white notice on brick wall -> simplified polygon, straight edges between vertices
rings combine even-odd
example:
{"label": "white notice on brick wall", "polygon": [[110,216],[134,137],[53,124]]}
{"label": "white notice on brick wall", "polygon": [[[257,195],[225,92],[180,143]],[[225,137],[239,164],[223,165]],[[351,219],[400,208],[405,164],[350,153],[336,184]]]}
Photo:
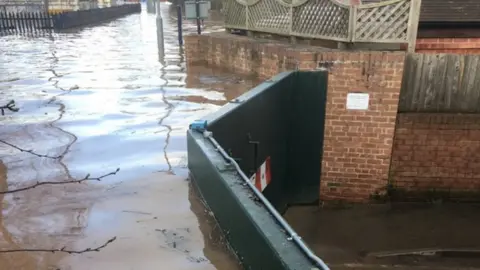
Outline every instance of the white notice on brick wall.
{"label": "white notice on brick wall", "polygon": [[348,93],[347,95],[347,99],[346,108],[349,110],[368,110],[369,104],[369,94],[367,93]]}

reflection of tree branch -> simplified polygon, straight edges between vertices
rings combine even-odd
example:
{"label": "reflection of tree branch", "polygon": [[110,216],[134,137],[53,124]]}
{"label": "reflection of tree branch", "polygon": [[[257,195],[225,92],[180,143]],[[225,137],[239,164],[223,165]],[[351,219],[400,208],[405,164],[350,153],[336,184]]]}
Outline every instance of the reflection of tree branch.
{"label": "reflection of tree branch", "polygon": [[5,144],[22,152],[24,152],[29,153],[38,157],[49,158],[54,159],[58,159],[62,157],[62,155],[56,156],[52,156],[35,153],[33,150],[27,150],[19,147],[10,143],[0,139],[0,142]]}
{"label": "reflection of tree branch", "polygon": [[38,182],[30,186],[25,187],[11,190],[4,191],[0,191],[0,194],[8,194],[23,191],[30,189],[36,188],[36,187],[44,185],[60,185],[64,184],[81,183],[85,181],[100,181],[104,178],[109,176],[114,175],[120,171],[120,168],[118,168],[113,172],[106,174],[99,177],[90,177],[90,174],[87,174],[84,178],[75,180],[56,182],[48,181],[42,182]]}
{"label": "reflection of tree branch", "polygon": [[168,118],[176,107],[173,104],[169,102],[166,96],[166,92],[164,86],[168,85],[168,80],[164,76],[166,73],[164,66],[166,65],[163,65],[162,69],[162,73],[161,77],[165,79],[165,83],[161,88],[162,95],[162,99],[163,103],[167,106],[166,110],[167,110],[166,114],[159,120],[159,125],[164,127],[167,128],[167,134],[165,140],[165,144],[163,149],[165,161],[166,161],[168,168],[167,172],[172,174],[172,166],[168,157],[167,153],[167,149],[169,145],[170,137],[171,131],[172,133],[172,128],[170,125],[164,124],[164,120]]}
{"label": "reflection of tree branch", "polygon": [[6,105],[2,106],[1,107],[0,105],[1,115],[5,115],[5,110],[9,110],[13,112],[18,112],[19,110],[20,109],[15,107],[15,102],[16,101],[13,100],[9,101]]}
{"label": "reflection of tree branch", "polygon": [[61,252],[71,254],[80,254],[90,252],[98,252],[116,240],[116,237],[113,237],[100,246],[99,246],[95,248],[86,248],[82,250],[70,250],[65,247],[58,249],[12,249],[0,250],[0,253],[4,253],[25,252],[52,252],[50,253]]}

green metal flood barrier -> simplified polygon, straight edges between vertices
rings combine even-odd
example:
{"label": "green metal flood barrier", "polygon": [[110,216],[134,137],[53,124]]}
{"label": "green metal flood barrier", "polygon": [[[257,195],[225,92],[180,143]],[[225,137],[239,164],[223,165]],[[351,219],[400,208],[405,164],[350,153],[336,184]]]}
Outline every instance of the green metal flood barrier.
{"label": "green metal flood barrier", "polygon": [[[327,71],[292,71],[282,73],[256,87],[224,106],[219,111],[191,124],[187,133],[188,163],[190,175],[223,231],[230,245],[246,269],[263,270],[295,269],[300,270],[329,269],[320,259],[315,256],[283,219],[280,215],[291,205],[318,202],[323,141],[327,82]],[[255,182],[255,174],[267,158],[269,162],[268,171],[271,180],[263,191],[250,182],[251,176]],[[265,175],[263,170],[260,177]]]}

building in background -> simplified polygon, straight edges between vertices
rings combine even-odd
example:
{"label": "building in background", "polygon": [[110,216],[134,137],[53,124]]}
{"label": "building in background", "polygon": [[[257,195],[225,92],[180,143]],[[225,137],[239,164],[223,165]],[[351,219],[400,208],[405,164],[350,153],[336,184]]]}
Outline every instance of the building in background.
{"label": "building in background", "polygon": [[[419,24],[416,46],[416,52],[476,54],[480,54],[480,0],[422,0]],[[381,2],[386,0],[362,0],[361,4],[376,3]],[[341,0],[344,1],[351,1],[352,4],[359,0]]]}
{"label": "building in background", "polygon": [[416,49],[417,52],[448,53],[480,54],[480,0],[422,0],[422,5]]}

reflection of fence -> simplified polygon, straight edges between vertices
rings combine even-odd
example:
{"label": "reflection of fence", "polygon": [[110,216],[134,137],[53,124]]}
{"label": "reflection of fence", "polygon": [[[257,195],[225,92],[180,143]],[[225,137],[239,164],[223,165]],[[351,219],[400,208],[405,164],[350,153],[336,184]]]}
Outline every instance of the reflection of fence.
{"label": "reflection of fence", "polygon": [[225,0],[225,24],[227,28],[237,29],[300,37],[324,39],[345,42],[401,43],[409,43],[414,42],[416,38],[421,0],[391,0],[378,3],[354,5],[346,5],[334,0]]}
{"label": "reflection of fence", "polygon": [[0,11],[0,33],[12,33],[23,32],[42,31],[48,29],[54,29],[59,30],[82,26],[116,18],[129,14],[141,12],[141,8],[140,4],[127,4],[125,5],[76,11],[62,12],[55,14],[48,13],[44,11],[32,12],[8,12]]}

